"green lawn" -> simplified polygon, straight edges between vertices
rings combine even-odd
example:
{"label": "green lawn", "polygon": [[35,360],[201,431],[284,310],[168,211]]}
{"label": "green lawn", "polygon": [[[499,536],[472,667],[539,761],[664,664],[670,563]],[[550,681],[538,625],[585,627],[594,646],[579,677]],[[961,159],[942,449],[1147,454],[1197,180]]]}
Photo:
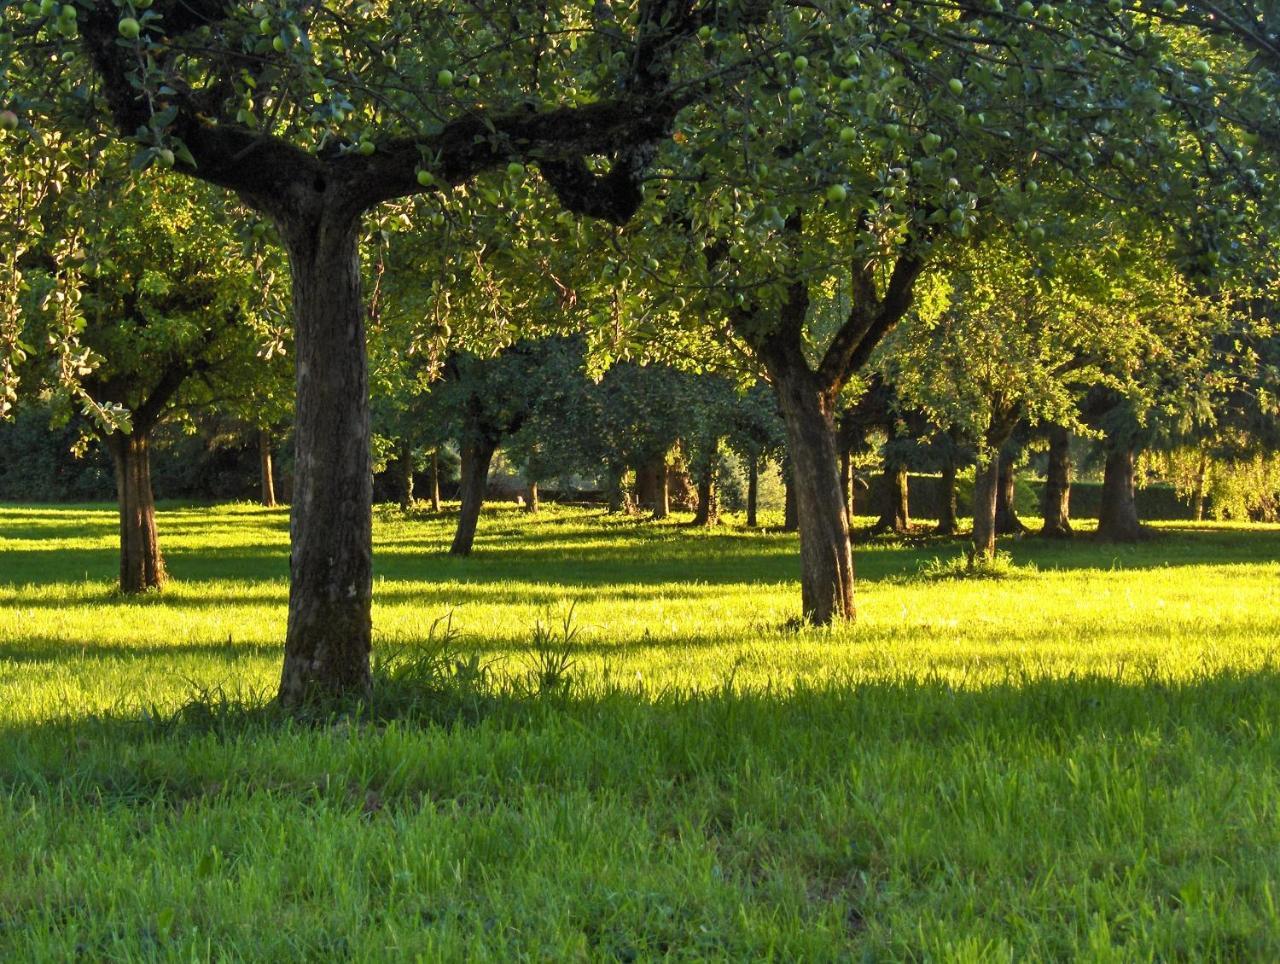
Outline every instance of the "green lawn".
{"label": "green lawn", "polygon": [[[956,542],[860,546],[859,624],[831,631],[797,630],[796,538],[726,527],[708,533],[554,508],[531,520],[507,508],[485,515],[473,559],[446,558],[451,520],[378,515],[375,646],[402,657],[382,673],[375,717],[287,725],[259,705],[276,683],[287,596],[287,514],[240,506],[162,511],[161,536],[174,583],[165,593],[130,602],[114,596],[115,524],[111,508],[0,507],[0,959],[107,960],[655,959],[1280,959],[1280,527],[1171,526],[1137,548],[1021,541],[1008,545],[1018,566],[1002,581],[928,578],[927,562],[960,554]],[[568,685],[557,685],[556,645],[538,642],[537,625],[559,627],[573,608]]]}

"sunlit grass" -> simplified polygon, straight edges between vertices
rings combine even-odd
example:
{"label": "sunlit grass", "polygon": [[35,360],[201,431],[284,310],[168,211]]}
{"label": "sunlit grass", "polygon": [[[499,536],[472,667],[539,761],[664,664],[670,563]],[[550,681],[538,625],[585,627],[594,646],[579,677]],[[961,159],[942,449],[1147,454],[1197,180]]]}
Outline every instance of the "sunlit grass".
{"label": "sunlit grass", "polygon": [[552,508],[532,519],[507,507],[485,515],[472,559],[446,557],[452,519],[379,512],[376,526],[375,647],[382,652],[426,649],[451,625],[459,659],[474,651],[495,685],[524,678],[540,658],[533,627],[573,617],[572,689],[552,699],[510,697],[466,718],[305,727],[236,714],[208,726],[165,722],[195,694],[270,695],[278,673],[287,594],[287,513],[245,506],[165,509],[159,523],[173,583],[164,593],[128,601],[114,594],[115,514],[107,508],[0,507],[0,954],[7,958],[310,958],[713,957],[986,959],[1280,956],[1280,673],[1280,526],[1161,526],[1161,538],[1133,547],[1012,540],[1013,578],[938,580],[922,569],[962,553],[959,542],[877,542],[857,549],[859,622],[833,630],[799,630],[796,537],[729,526],[708,532]]}

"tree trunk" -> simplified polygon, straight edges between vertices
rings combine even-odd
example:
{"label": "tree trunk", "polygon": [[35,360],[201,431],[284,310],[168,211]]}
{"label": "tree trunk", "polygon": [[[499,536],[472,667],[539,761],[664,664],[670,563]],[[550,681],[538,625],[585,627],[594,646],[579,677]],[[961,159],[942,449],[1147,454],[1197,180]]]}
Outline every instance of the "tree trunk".
{"label": "tree trunk", "polygon": [[653,519],[667,519],[670,515],[670,470],[664,453],[657,461],[656,479],[657,483],[656,498],[653,510]]}
{"label": "tree trunk", "polygon": [[1018,516],[1016,509],[1016,488],[1017,476],[1013,456],[1002,453],[999,460],[997,487],[997,502],[995,527],[997,535],[1020,535],[1029,531]]}
{"label": "tree trunk", "polygon": [[852,461],[850,451],[846,448],[841,451],[840,474],[842,491],[847,513],[852,518]]}
{"label": "tree trunk", "polygon": [[748,482],[746,502],[746,525],[750,528],[757,528],[758,522],[759,458],[751,455],[748,459]]}
{"label": "tree trunk", "polygon": [[940,485],[940,507],[938,524],[934,532],[941,536],[951,536],[956,534],[958,530],[957,493],[957,466],[954,458],[948,456],[943,466]]}
{"label": "tree trunk", "polygon": [[769,368],[785,422],[798,526],[800,532],[802,609],[804,620],[820,626],[855,617],[853,586],[854,576],[848,511],[840,480],[840,459],[834,423],[814,376],[799,358],[789,362],[775,358]]}
{"label": "tree trunk", "polygon": [[784,492],[784,511],[783,532],[797,532],[799,525],[794,471],[789,461],[784,468],[783,474]]}
{"label": "tree trunk", "polygon": [[1041,536],[1057,538],[1070,538],[1073,534],[1070,518],[1070,495],[1073,469],[1070,450],[1071,435],[1067,429],[1060,426],[1052,426],[1048,432],[1049,444],[1043,511],[1044,519]]}
{"label": "tree trunk", "polygon": [[989,561],[994,558],[996,549],[996,523],[1000,468],[1000,458],[995,452],[978,461],[975,474],[973,536],[973,561]]}
{"label": "tree trunk", "polygon": [[715,483],[718,447],[718,440],[699,475],[697,490],[697,505],[692,523],[695,526],[711,526],[719,523],[718,498]]}
{"label": "tree trunk", "polygon": [[609,513],[629,513],[632,508],[632,501],[625,484],[627,471],[625,466],[611,466],[606,469],[606,478],[605,482],[607,507]]}
{"label": "tree trunk", "polygon": [[149,438],[145,428],[135,425],[133,433],[127,436],[116,431],[107,437],[107,446],[113,461],[119,507],[120,562],[119,586],[121,593],[132,594],[161,588],[168,578],[159,546],[150,471]]}
{"label": "tree trunk", "polygon": [[1138,519],[1135,497],[1135,468],[1136,452],[1131,446],[1108,451],[1104,471],[1104,478],[1097,534],[1097,539],[1115,542],[1134,542],[1145,538],[1148,533]]}
{"label": "tree trunk", "polygon": [[415,503],[414,486],[414,467],[412,447],[408,440],[401,439],[398,445],[397,459],[400,476],[400,508],[404,511],[410,510]]}
{"label": "tree trunk", "polygon": [[654,519],[663,519],[668,517],[670,511],[668,469],[665,453],[660,456],[639,467],[636,472],[636,501],[639,506],[652,511]]}
{"label": "tree trunk", "polygon": [[883,497],[884,501],[880,517],[873,528],[874,532],[885,532],[906,533],[910,529],[909,506],[909,475],[906,465],[894,459],[886,459],[883,474]]}
{"label": "tree trunk", "polygon": [[1208,471],[1208,456],[1202,452],[1199,458],[1195,487],[1193,495],[1193,520],[1198,523],[1204,520]]}
{"label": "tree trunk", "polygon": [[529,513],[537,513],[540,507],[538,482],[535,480],[527,482],[526,500],[525,511]]}
{"label": "tree trunk", "polygon": [[315,209],[281,225],[290,258],[295,325],[296,411],[296,464],[291,512],[291,577],[287,635],[279,698],[287,706],[337,697],[367,697],[371,691],[372,487],[367,361],[358,246],[360,220],[349,212],[334,212],[335,202],[310,198]]}
{"label": "tree trunk", "polygon": [[277,505],[275,490],[272,452],[270,435],[267,430],[261,429],[258,434],[260,461],[261,503],[266,507],[273,507]]}
{"label": "tree trunk", "polygon": [[456,556],[468,556],[471,551],[480,513],[484,502],[491,463],[497,444],[486,439],[465,444],[461,448],[460,510],[455,537],[449,553]]}
{"label": "tree trunk", "polygon": [[432,511],[438,514],[441,510],[441,503],[439,469],[439,457],[438,448],[433,448],[431,459],[431,493]]}

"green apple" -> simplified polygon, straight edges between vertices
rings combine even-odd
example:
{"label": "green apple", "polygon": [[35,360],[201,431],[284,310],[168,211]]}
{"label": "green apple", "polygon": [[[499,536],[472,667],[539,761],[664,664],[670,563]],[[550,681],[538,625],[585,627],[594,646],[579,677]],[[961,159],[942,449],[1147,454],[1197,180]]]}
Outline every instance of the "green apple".
{"label": "green apple", "polygon": [[517,161],[512,161],[507,166],[506,171],[508,176],[514,178],[522,177],[525,173],[525,165]]}
{"label": "green apple", "polygon": [[801,55],[794,58],[794,66],[796,70],[802,71],[808,68],[809,64],[809,59],[805,55]]}
{"label": "green apple", "polygon": [[175,162],[175,156],[173,151],[167,148],[162,148],[156,151],[156,159],[159,164],[167,168],[172,168]]}
{"label": "green apple", "polygon": [[423,187],[430,187],[435,181],[434,176],[428,171],[424,169],[419,169],[416,173],[416,179],[418,184]]}
{"label": "green apple", "polygon": [[848,192],[846,187],[842,184],[833,184],[826,189],[826,198],[829,203],[843,203],[847,198]]}
{"label": "green apple", "polygon": [[473,89],[478,89],[482,83],[479,74],[472,73],[468,76],[467,81],[469,87]]}
{"label": "green apple", "polygon": [[857,133],[853,127],[845,126],[847,127],[842,128],[839,134],[839,139],[844,143],[850,143],[856,139]]}
{"label": "green apple", "polygon": [[1017,12],[1020,17],[1027,18],[1031,17],[1034,13],[1035,8],[1033,3],[1028,0],[1023,0],[1023,2],[1018,5]]}
{"label": "green apple", "polygon": [[788,98],[791,103],[798,104],[804,100],[806,95],[804,90],[801,86],[791,87],[788,93]]}
{"label": "green apple", "polygon": [[140,34],[140,25],[138,21],[131,17],[127,17],[120,20],[118,24],[118,33],[124,38],[130,40],[136,40]]}
{"label": "green apple", "polygon": [[948,82],[948,86],[952,94],[958,96],[964,93],[964,83],[958,78],[953,77]]}
{"label": "green apple", "polygon": [[452,71],[446,68],[439,71],[436,78],[437,85],[443,88],[451,87],[454,81],[454,75]]}
{"label": "green apple", "polygon": [[712,26],[704,25],[699,28],[698,33],[699,38],[704,41],[711,39],[713,32]]}
{"label": "green apple", "polygon": [[359,154],[366,156],[372,155],[375,151],[375,146],[373,142],[367,139],[363,139],[357,143],[357,150]]}

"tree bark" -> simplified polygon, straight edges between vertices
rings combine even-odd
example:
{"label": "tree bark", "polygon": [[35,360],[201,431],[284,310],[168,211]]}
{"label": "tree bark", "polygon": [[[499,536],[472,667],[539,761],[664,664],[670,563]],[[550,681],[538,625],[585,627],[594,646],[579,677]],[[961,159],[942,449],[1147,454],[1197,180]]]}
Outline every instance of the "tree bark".
{"label": "tree bark", "polygon": [[538,481],[532,480],[527,483],[525,511],[532,514],[537,513],[540,507]]}
{"label": "tree bark", "polygon": [[122,593],[133,594],[161,588],[168,578],[159,546],[150,471],[149,439],[147,429],[135,424],[133,434],[127,435],[117,432],[107,436],[107,446],[113,461],[119,508],[120,565],[119,588]]}
{"label": "tree bark", "polygon": [[943,465],[940,486],[940,502],[939,521],[934,533],[941,536],[951,536],[956,534],[958,530],[957,489],[957,466],[954,458],[948,456]]}
{"label": "tree bark", "polygon": [[973,560],[978,561],[989,561],[994,558],[996,549],[996,522],[999,485],[1000,457],[993,453],[978,461],[975,474],[973,541]]}
{"label": "tree bark", "polygon": [[883,474],[883,504],[880,517],[873,529],[876,533],[889,531],[901,534],[908,532],[910,528],[909,505],[909,474],[905,463],[886,457]]}
{"label": "tree bark", "polygon": [[748,459],[748,481],[746,503],[746,525],[750,528],[757,528],[758,522],[759,458],[751,455]]}
{"label": "tree bark", "polygon": [[439,455],[438,448],[433,448],[431,459],[431,493],[432,511],[438,514],[441,510],[441,503],[439,469]]}
{"label": "tree bark", "polygon": [[408,511],[415,505],[414,482],[414,467],[412,447],[407,439],[401,439],[398,444],[397,461],[398,465],[400,488],[400,507],[402,511]]}
{"label": "tree bark", "polygon": [[266,507],[273,507],[277,506],[274,481],[273,461],[270,435],[267,430],[261,429],[258,434],[260,461],[261,504]]}
{"label": "tree bark", "polygon": [[1138,520],[1135,497],[1135,469],[1136,453],[1132,447],[1124,446],[1108,450],[1104,472],[1104,478],[1097,534],[1099,540],[1115,542],[1135,542],[1144,538],[1150,533]]}
{"label": "tree bark", "polygon": [[833,415],[825,401],[817,379],[800,358],[770,358],[770,372],[785,423],[798,527],[800,533],[802,610],[805,620],[820,626],[855,617],[853,586],[854,578],[848,511],[840,479],[840,460]]}
{"label": "tree bark", "polygon": [[491,463],[498,444],[487,439],[470,441],[461,447],[460,509],[454,541],[449,551],[454,556],[467,556],[471,552],[480,513],[484,502]]}
{"label": "tree bark", "polygon": [[697,489],[697,505],[692,523],[695,526],[711,526],[719,523],[718,496],[715,483],[718,447],[718,441],[713,447],[705,465],[699,473]]}
{"label": "tree bark", "polygon": [[999,459],[997,486],[997,502],[995,528],[997,535],[1021,535],[1029,530],[1016,514],[1016,489],[1017,475],[1012,455],[1002,453]]}
{"label": "tree bark", "polygon": [[1070,450],[1071,434],[1065,427],[1052,426],[1048,432],[1049,445],[1043,508],[1044,522],[1040,535],[1053,538],[1070,538],[1073,534],[1070,518],[1070,497],[1073,469]]}
{"label": "tree bark", "polygon": [[[372,486],[367,360],[358,243],[360,224],[356,214],[322,198],[280,225],[290,257],[295,324],[296,412],[296,463],[291,515],[291,577],[287,635],[279,698],[286,707],[337,697],[368,697],[371,688]],[[324,183],[306,189],[324,192]]]}
{"label": "tree bark", "polygon": [[841,452],[840,470],[841,486],[847,514],[851,517],[853,513],[852,504],[852,463],[851,454],[848,448],[843,448]]}
{"label": "tree bark", "polygon": [[636,499],[639,506],[651,510],[653,519],[664,519],[669,516],[670,508],[668,469],[665,452],[636,470]]}

